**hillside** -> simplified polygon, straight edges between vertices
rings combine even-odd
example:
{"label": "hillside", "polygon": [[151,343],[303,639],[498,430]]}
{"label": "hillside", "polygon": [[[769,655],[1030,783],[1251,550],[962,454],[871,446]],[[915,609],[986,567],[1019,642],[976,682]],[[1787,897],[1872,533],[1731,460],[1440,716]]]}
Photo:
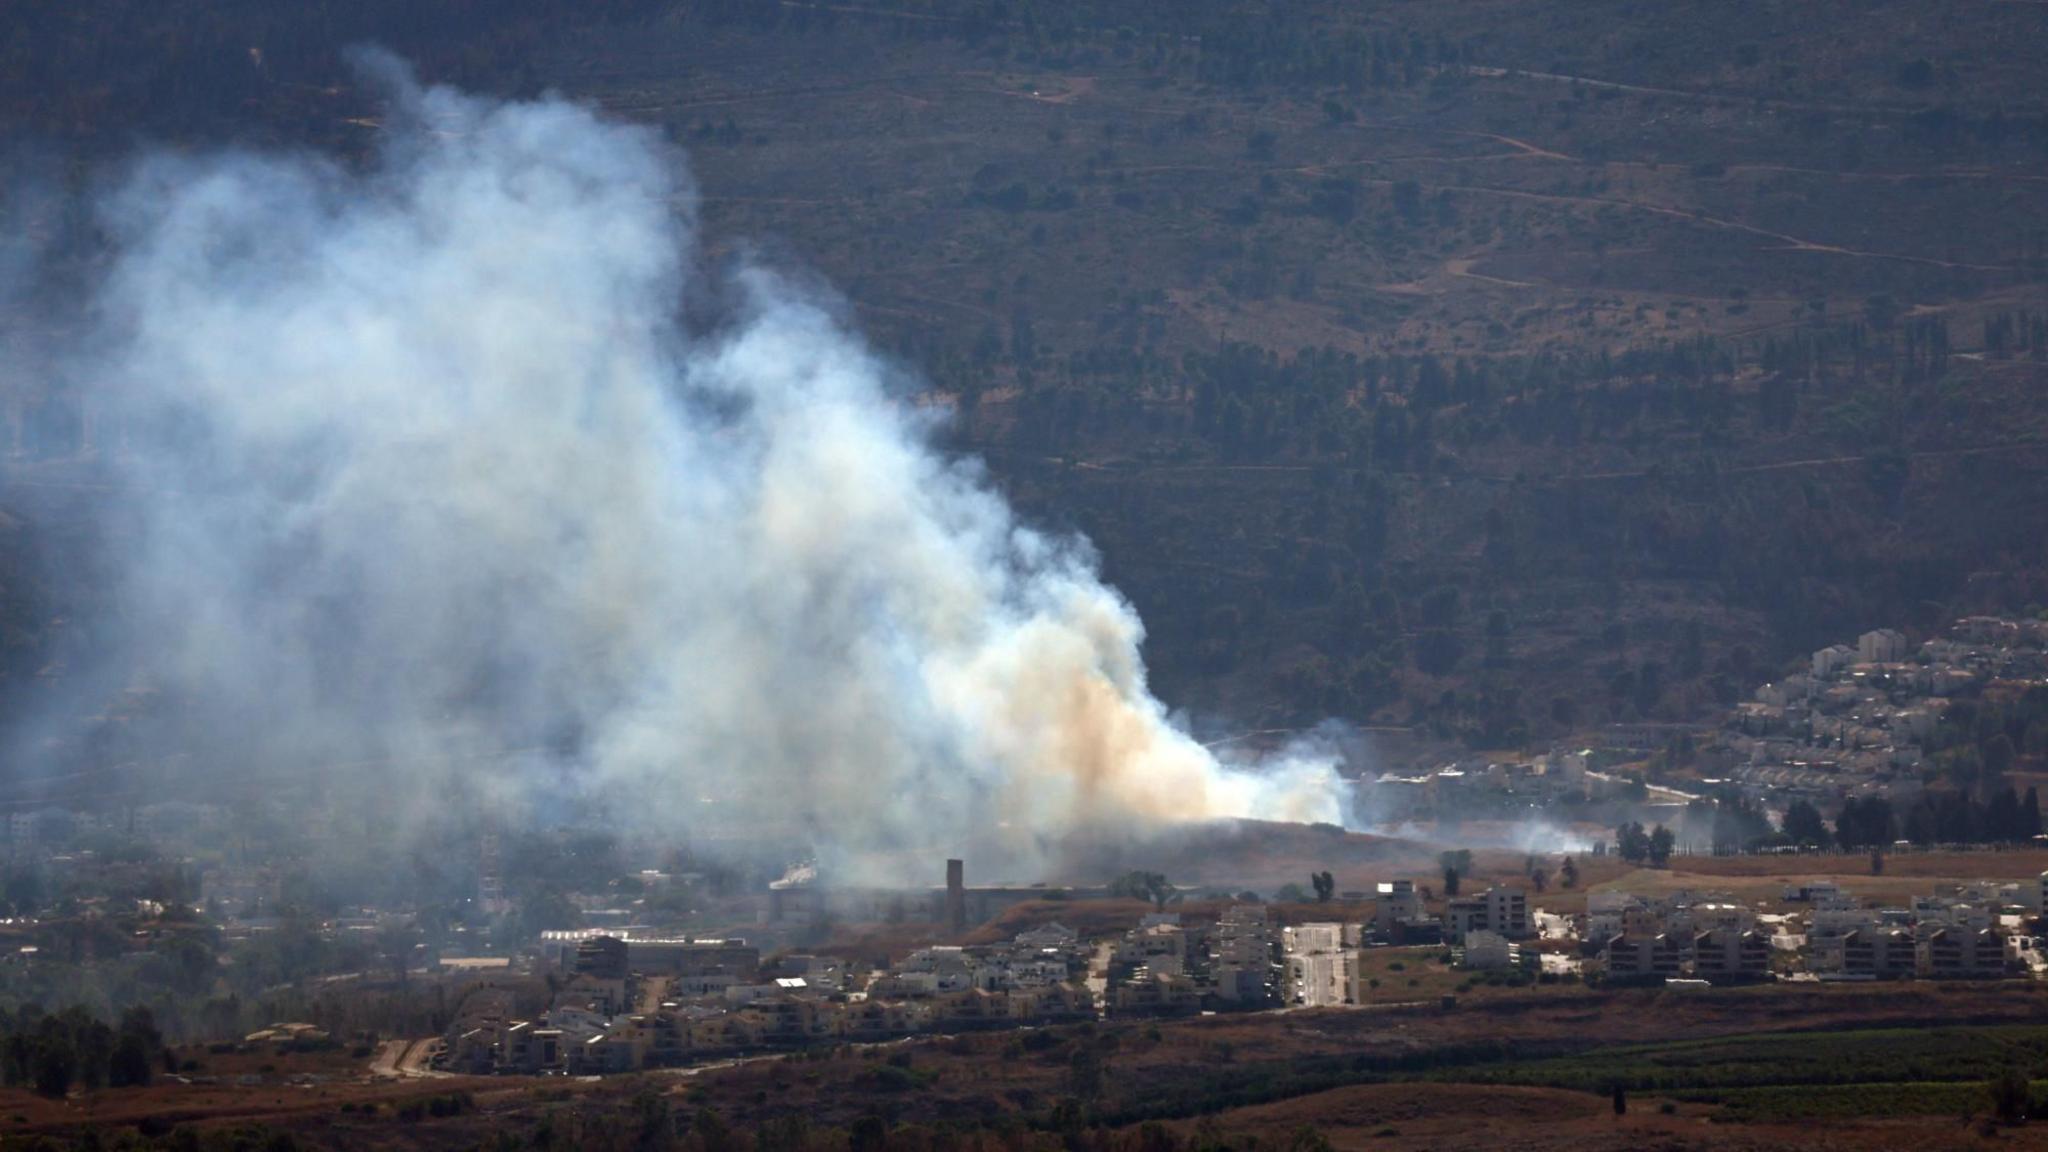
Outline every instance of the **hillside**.
{"label": "hillside", "polygon": [[[1040,522],[1085,532],[1147,621],[1154,687],[1206,730],[1286,729],[1331,716],[1490,747],[1539,741],[1611,720],[1702,718],[1805,649],[1881,624],[1924,629],[1965,610],[2034,611],[2048,599],[2048,450],[2042,443],[2048,363],[2048,8],[2016,3],[1648,5],[1634,2],[1308,5],[1079,3],[448,5],[134,5],[111,1],[39,10],[32,33],[63,48],[0,69],[0,124],[34,146],[35,171],[82,175],[133,140],[253,140],[358,153],[375,143],[377,110],[340,62],[342,46],[376,40],[417,58],[424,74],[510,94],[553,88],[658,127],[689,152],[714,258],[751,250],[819,274],[869,335],[901,360],[918,401],[952,408],[947,435]],[[13,460],[0,501],[19,509],[92,472],[62,391],[16,376]],[[45,671],[60,647],[46,621],[111,611],[93,587],[8,578],[9,677]],[[56,197],[9,200],[42,233],[66,234]],[[35,310],[10,310],[18,344]]]}

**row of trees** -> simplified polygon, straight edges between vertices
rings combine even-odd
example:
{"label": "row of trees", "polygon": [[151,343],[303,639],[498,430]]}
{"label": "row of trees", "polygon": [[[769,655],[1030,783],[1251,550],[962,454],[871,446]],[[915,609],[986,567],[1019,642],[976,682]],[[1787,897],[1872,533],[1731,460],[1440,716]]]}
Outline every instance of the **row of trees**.
{"label": "row of trees", "polygon": [[1668,862],[1676,844],[1676,835],[1662,823],[1656,824],[1653,829],[1646,831],[1641,823],[1631,821],[1618,826],[1616,836],[1617,853],[1623,860],[1632,864],[1647,864],[1652,867],[1664,867]]}
{"label": "row of trees", "polygon": [[12,1014],[0,1012],[0,1081],[9,1086],[28,1086],[41,1095],[61,1100],[75,1085],[90,1090],[148,1085],[157,1061],[170,1059],[149,1009],[138,1006],[127,1010],[113,1028],[77,1005],[55,1015],[45,1015],[33,1003]]}
{"label": "row of trees", "polygon": [[[2044,831],[2038,794],[2031,786],[2022,796],[2008,785],[1981,801],[1963,792],[1932,791],[1922,793],[1901,811],[1885,797],[1853,797],[1843,803],[1832,827],[1816,805],[1805,799],[1792,801],[1775,828],[1760,807],[1740,797],[1697,800],[1687,806],[1684,828],[1690,836],[1708,835],[1716,852],[1739,851],[1780,845],[1843,850],[1884,849],[1901,839],[1920,845],[1943,843],[1975,844],[2027,842]],[[1661,864],[1669,855],[1677,838],[1661,826],[1645,834],[1640,824],[1624,824],[1616,835],[1623,858]]]}
{"label": "row of trees", "polygon": [[1850,798],[1841,808],[1831,835],[1812,804],[1800,800],[1788,808],[1782,830],[1794,843],[1851,850],[1866,848],[1882,849],[1903,838],[1919,846],[1940,843],[1978,844],[2027,842],[2042,834],[2043,827],[2037,791],[2031,786],[2022,798],[2008,785],[1983,802],[1963,792],[1924,792],[1901,812],[1885,797]]}

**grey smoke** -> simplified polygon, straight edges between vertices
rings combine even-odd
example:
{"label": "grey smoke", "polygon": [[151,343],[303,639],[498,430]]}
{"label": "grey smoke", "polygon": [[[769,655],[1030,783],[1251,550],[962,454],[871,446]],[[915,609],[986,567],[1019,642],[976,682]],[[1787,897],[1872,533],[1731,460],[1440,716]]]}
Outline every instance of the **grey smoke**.
{"label": "grey smoke", "polygon": [[[101,447],[125,474],[122,585],[134,675],[189,717],[195,757],[266,780],[313,772],[380,798],[394,821],[459,800],[525,811],[571,800],[635,833],[807,841],[846,867],[941,850],[1023,869],[1080,840],[1138,837],[1185,822],[1240,817],[1343,823],[1348,795],[1328,756],[1301,751],[1254,764],[1224,765],[1174,725],[1146,687],[1139,618],[1100,578],[1086,542],[1021,525],[976,464],[933,451],[928,416],[817,294],[759,265],[711,277],[697,263],[693,189],[679,157],[647,129],[609,122],[561,98],[506,104],[413,85],[388,64],[393,104],[380,153],[364,171],[310,155],[152,155],[105,205],[116,254],[83,370],[96,382]],[[682,324],[684,299],[723,301],[716,326]]]}

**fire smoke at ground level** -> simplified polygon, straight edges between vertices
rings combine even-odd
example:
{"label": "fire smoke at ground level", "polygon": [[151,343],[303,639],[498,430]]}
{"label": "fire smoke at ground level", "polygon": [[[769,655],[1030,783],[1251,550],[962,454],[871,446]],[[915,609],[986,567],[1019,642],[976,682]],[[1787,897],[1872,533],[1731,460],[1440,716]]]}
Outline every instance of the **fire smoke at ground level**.
{"label": "fire smoke at ground level", "polygon": [[[374,786],[400,820],[460,795],[515,812],[569,794],[631,831],[800,826],[843,871],[903,850],[975,854],[992,868],[1031,868],[1079,842],[1140,838],[1187,822],[1233,817],[1345,823],[1349,796],[1330,752],[1311,742],[1253,763],[1223,763],[1174,724],[1146,688],[1139,619],[1100,578],[1086,543],[1021,526],[973,462],[942,458],[895,376],[837,321],[831,301],[757,265],[707,277],[695,264],[693,194],[678,158],[651,134],[555,99],[507,105],[413,84],[393,61],[373,61],[394,103],[383,150],[366,172],[305,156],[155,154],[141,159],[103,207],[115,253],[70,366],[100,406],[131,496],[108,514],[130,546],[116,558],[125,613],[118,657],[177,702],[199,763],[390,763]],[[492,763],[477,753],[508,746],[551,751]],[[717,324],[682,325],[685,302]]]}

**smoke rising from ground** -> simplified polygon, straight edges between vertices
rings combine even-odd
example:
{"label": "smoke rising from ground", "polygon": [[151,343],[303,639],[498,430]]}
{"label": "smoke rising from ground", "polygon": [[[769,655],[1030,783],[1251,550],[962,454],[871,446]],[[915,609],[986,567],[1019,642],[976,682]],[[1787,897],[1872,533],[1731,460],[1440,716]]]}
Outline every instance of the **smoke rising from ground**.
{"label": "smoke rising from ground", "polygon": [[[641,833],[706,837],[787,834],[850,866],[900,853],[949,852],[1020,869],[1057,857],[1068,842],[1125,839],[1190,821],[1229,817],[1344,823],[1348,796],[1328,757],[1305,752],[1250,766],[1224,765],[1173,724],[1146,688],[1138,616],[1099,576],[1086,543],[1023,527],[976,466],[929,448],[927,418],[816,294],[758,265],[709,278],[695,262],[693,192],[679,160],[654,135],[557,100],[505,105],[409,84],[389,63],[394,103],[381,155],[363,172],[305,155],[156,156],[140,163],[105,209],[117,256],[97,304],[105,322],[83,367],[105,389],[99,438],[125,476],[123,591],[133,667],[189,717],[190,748],[220,771],[322,771],[399,821],[467,796],[527,812],[574,801]],[[683,300],[718,301],[717,325],[683,325]]]}

